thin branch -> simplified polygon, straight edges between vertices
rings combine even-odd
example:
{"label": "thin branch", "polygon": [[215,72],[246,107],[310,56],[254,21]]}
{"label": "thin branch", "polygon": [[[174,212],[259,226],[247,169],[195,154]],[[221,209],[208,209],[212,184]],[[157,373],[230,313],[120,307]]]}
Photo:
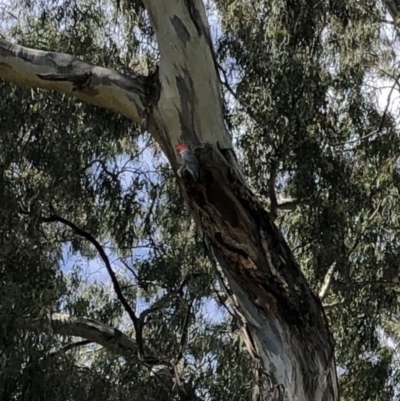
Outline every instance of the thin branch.
{"label": "thin branch", "polygon": [[362,287],[373,284],[377,284],[383,286],[392,288],[394,287],[398,287],[400,286],[400,282],[399,281],[381,280],[360,280],[358,281],[353,281],[352,283],[357,286]]}
{"label": "thin branch", "polygon": [[336,267],[337,262],[334,262],[329,268],[325,276],[323,284],[321,287],[319,294],[320,299],[323,300],[326,295],[328,289],[330,285],[332,277]]}
{"label": "thin branch", "polygon": [[127,262],[123,259],[121,259],[121,261],[128,270],[130,271],[137,281],[140,286],[140,281],[139,277],[133,268],[130,267]]}
{"label": "thin branch", "polygon": [[256,115],[253,111],[251,107],[250,107],[239,99],[237,92],[235,92],[229,83],[228,77],[226,72],[224,68],[218,63],[217,64],[218,69],[222,74],[225,80],[221,81],[223,87],[230,93],[237,103],[241,106],[240,111],[246,113],[254,122],[260,129],[264,129],[265,128],[264,124],[262,124],[258,121],[258,117]]}
{"label": "thin branch", "polygon": [[[381,206],[383,202],[383,199],[381,199],[378,203],[378,204],[376,208],[370,216],[369,215],[368,221],[371,222],[377,214],[378,213]],[[365,230],[365,228],[363,232],[364,234]]]}
{"label": "thin branch", "polygon": [[118,280],[112,268],[111,263],[103,248],[100,244],[92,234],[82,229],[70,221],[60,216],[53,214],[46,218],[41,219],[45,222],[59,222],[69,227],[77,234],[81,236],[87,240],[95,247],[104,263],[112,282],[114,290],[119,300],[124,307],[126,311],[130,317],[135,326],[138,319],[122,293]]}
{"label": "thin branch", "polygon": [[277,211],[278,209],[278,203],[275,188],[275,186],[277,175],[278,162],[276,160],[272,159],[271,158],[270,175],[267,181],[268,191],[268,195],[270,199],[271,204],[270,209],[270,213],[273,220],[277,220],[276,219],[278,215]]}
{"label": "thin branch", "polygon": [[141,313],[139,317],[139,321],[144,325],[146,317],[153,313],[161,310],[165,308],[169,305],[171,301],[181,295],[183,291],[184,286],[187,285],[188,281],[194,277],[195,277],[201,274],[191,274],[186,277],[181,283],[178,288],[170,292],[157,301],[149,308],[145,310]]}
{"label": "thin branch", "polygon": [[108,169],[106,161],[99,159],[94,159],[89,163],[87,164],[86,169],[90,169],[95,163],[101,164],[100,165],[105,173],[115,181],[118,181],[119,179],[119,175],[120,175],[124,172],[123,169],[115,173],[109,170]]}
{"label": "thin branch", "polygon": [[[346,259],[348,259],[358,247],[361,242],[361,240],[367,228],[367,225],[365,225],[363,229],[359,235],[358,234],[358,239],[353,246],[349,251],[346,256]],[[375,209],[372,213],[368,218],[367,221],[370,222],[372,221],[379,211],[380,208],[383,202],[383,199],[381,199],[378,203],[377,207]]]}
{"label": "thin branch", "polygon": [[378,129],[377,129],[370,133],[356,139],[337,143],[329,143],[330,146],[334,146],[334,147],[351,144],[361,141],[375,135],[379,135],[381,133],[391,102],[391,97],[395,88],[395,86],[399,84],[398,79],[398,78],[391,77],[396,80],[395,81],[388,95],[387,102],[384,112],[382,115]]}
{"label": "thin branch", "polygon": [[175,361],[174,365],[177,365],[182,358],[183,357],[184,349],[187,343],[188,331],[190,321],[190,317],[194,300],[193,298],[189,303],[188,305],[184,323],[182,329],[182,333],[180,343],[180,350],[178,355]]}
{"label": "thin branch", "polygon": [[171,301],[179,296],[181,292],[181,288],[180,288],[167,294],[157,301],[149,308],[145,310],[141,313],[139,317],[139,321],[143,324],[145,323],[145,319],[151,314],[164,309],[169,305]]}
{"label": "thin branch", "polygon": [[226,289],[227,288],[224,283],[221,284],[223,280],[221,272],[215,269],[217,277],[217,278],[221,286],[226,290],[223,293],[226,299],[225,301],[222,297],[220,291],[217,290],[213,284],[213,289],[220,303],[225,309],[228,313],[233,319],[236,319],[237,317],[233,311],[232,312],[226,303],[226,302],[232,295]]}
{"label": "thin branch", "polygon": [[291,211],[295,210],[298,204],[297,200],[293,199],[279,199],[278,202],[277,206],[277,210]]}
{"label": "thin branch", "polygon": [[323,307],[325,310],[330,309],[336,306],[340,305],[344,303],[344,301],[336,301],[334,302],[333,302],[329,304],[323,304]]}
{"label": "thin branch", "polygon": [[83,346],[88,345],[94,343],[90,340],[81,340],[83,341],[79,341],[68,344],[60,349],[51,353],[50,356],[54,356],[60,353],[64,353],[72,349]]}
{"label": "thin branch", "polygon": [[[118,280],[113,270],[109,259],[103,248],[93,235],[79,227],[72,222],[62,217],[55,214],[49,216],[41,219],[42,222],[50,223],[57,222],[61,223],[70,228],[77,234],[90,242],[95,247],[104,263],[112,282],[114,290],[119,300],[128,314],[134,326],[139,352],[140,353],[139,357],[144,358],[143,351],[143,343],[141,327],[138,318],[123,294]],[[20,210],[22,214],[30,214],[28,212]]]}

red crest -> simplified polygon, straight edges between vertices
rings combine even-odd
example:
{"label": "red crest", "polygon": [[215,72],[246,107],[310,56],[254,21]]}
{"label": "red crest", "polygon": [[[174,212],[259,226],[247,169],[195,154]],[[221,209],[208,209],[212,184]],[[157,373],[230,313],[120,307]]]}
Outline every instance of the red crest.
{"label": "red crest", "polygon": [[175,145],[175,148],[178,153],[180,153],[188,148],[187,147],[186,145],[182,143],[179,143]]}

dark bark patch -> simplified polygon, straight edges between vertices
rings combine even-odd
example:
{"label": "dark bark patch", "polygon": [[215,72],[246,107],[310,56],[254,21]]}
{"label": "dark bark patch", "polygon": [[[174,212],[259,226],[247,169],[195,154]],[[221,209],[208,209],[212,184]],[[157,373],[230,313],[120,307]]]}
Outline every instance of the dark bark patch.
{"label": "dark bark patch", "polygon": [[[49,57],[45,57],[37,58],[24,51],[19,51],[17,57],[31,64],[36,65],[43,65],[51,67],[56,68],[58,67],[56,63],[50,58]],[[15,58],[16,56],[16,52],[11,49],[7,49],[3,47],[1,48],[0,49],[0,54],[2,57],[9,58]],[[38,58],[41,62],[39,63],[37,62]]]}
{"label": "dark bark patch", "polygon": [[[239,260],[239,256],[244,259],[248,259],[248,255],[242,250],[237,248],[230,245],[224,241],[221,233],[219,232],[217,232],[214,236],[219,246],[219,248],[223,249],[225,248],[229,250],[232,254],[237,254]],[[239,268],[238,271],[240,271]]]}
{"label": "dark bark patch", "polygon": [[176,16],[175,15],[172,19],[171,17],[171,22],[177,34],[177,37],[184,43],[185,47],[188,41],[189,43],[190,38],[190,34],[183,22],[182,23],[181,19]]}
{"label": "dark bark patch", "polygon": [[205,28],[201,22],[201,18],[198,11],[195,6],[194,2],[191,0],[184,0],[185,3],[191,19],[196,29],[199,36],[202,36],[205,32]]}
{"label": "dark bark patch", "polygon": [[[65,82],[70,82],[73,86],[73,91],[82,91],[94,88],[91,88],[93,73],[90,71],[82,73],[69,73],[63,74],[65,73],[47,74],[37,74],[38,77],[44,80],[48,81]],[[58,69],[61,70],[61,68]]]}
{"label": "dark bark patch", "polygon": [[191,98],[195,92],[193,87],[193,83],[189,73],[185,72],[184,77],[178,76],[176,78],[176,83],[179,94],[181,106],[181,109],[179,113],[179,118],[181,127],[182,137],[182,142],[186,143],[190,145],[191,138],[193,138],[195,131],[194,118],[194,114],[191,105]]}
{"label": "dark bark patch", "polygon": [[[143,85],[145,97],[143,100],[147,107],[151,108],[158,103],[160,97],[161,91],[161,86],[159,78],[159,68],[158,66],[152,75],[143,78]],[[137,90],[134,91],[137,92]]]}
{"label": "dark bark patch", "polygon": [[238,216],[232,200],[227,195],[224,190],[222,190],[221,185],[214,180],[209,184],[209,189],[207,192],[208,201],[216,208],[221,215],[224,221],[234,228],[237,228],[239,225],[239,218]]}

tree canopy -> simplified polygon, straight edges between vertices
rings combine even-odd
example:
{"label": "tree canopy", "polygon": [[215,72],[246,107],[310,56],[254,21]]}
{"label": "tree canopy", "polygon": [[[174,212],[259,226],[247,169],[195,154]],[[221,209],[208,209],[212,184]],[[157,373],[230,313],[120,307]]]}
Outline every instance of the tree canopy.
{"label": "tree canopy", "polygon": [[[86,98],[9,83],[9,70],[0,62],[0,77],[8,78],[0,84],[0,182],[2,205],[0,213],[0,356],[0,399],[17,401],[68,400],[247,400],[262,393],[267,378],[251,353],[251,343],[225,279],[188,212],[179,183],[160,146],[143,125],[133,123],[127,110],[124,116],[111,110],[118,99],[110,96],[110,111],[85,102]],[[370,0],[208,0],[205,4],[224,100],[223,113],[246,179],[285,237],[312,290],[321,298],[334,340],[340,392],[343,400],[395,400],[399,394],[398,344],[400,336],[398,320],[400,225],[399,123],[396,99],[399,88],[397,31],[382,3]],[[88,63],[112,70],[129,77],[157,77],[160,58],[159,45],[146,8],[137,0],[22,0],[2,3],[1,38],[29,48],[71,54]],[[142,79],[141,91],[148,91],[152,81]],[[136,324],[141,325],[143,338],[137,338]],[[206,119],[209,110],[198,107]]]}

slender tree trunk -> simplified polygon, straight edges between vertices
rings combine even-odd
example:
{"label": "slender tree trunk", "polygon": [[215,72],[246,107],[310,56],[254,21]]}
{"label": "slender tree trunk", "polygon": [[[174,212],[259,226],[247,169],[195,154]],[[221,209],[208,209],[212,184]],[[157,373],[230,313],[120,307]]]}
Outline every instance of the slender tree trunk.
{"label": "slender tree trunk", "polygon": [[0,77],[18,84],[60,91],[97,105],[111,109],[145,125],[158,142],[175,171],[180,165],[173,147],[179,140],[194,148],[200,162],[202,179],[196,184],[185,173],[181,179],[188,206],[210,249],[227,279],[247,324],[247,342],[252,354],[260,363],[271,384],[256,395],[259,400],[283,399],[304,401],[337,400],[338,396],[333,344],[320,300],[312,293],[282,236],[267,213],[247,185],[234,153],[230,136],[224,123],[221,94],[204,6],[201,0],[143,0],[157,36],[161,59],[157,76],[150,78],[131,78],[106,69],[85,63],[71,56],[28,49],[0,40]]}

